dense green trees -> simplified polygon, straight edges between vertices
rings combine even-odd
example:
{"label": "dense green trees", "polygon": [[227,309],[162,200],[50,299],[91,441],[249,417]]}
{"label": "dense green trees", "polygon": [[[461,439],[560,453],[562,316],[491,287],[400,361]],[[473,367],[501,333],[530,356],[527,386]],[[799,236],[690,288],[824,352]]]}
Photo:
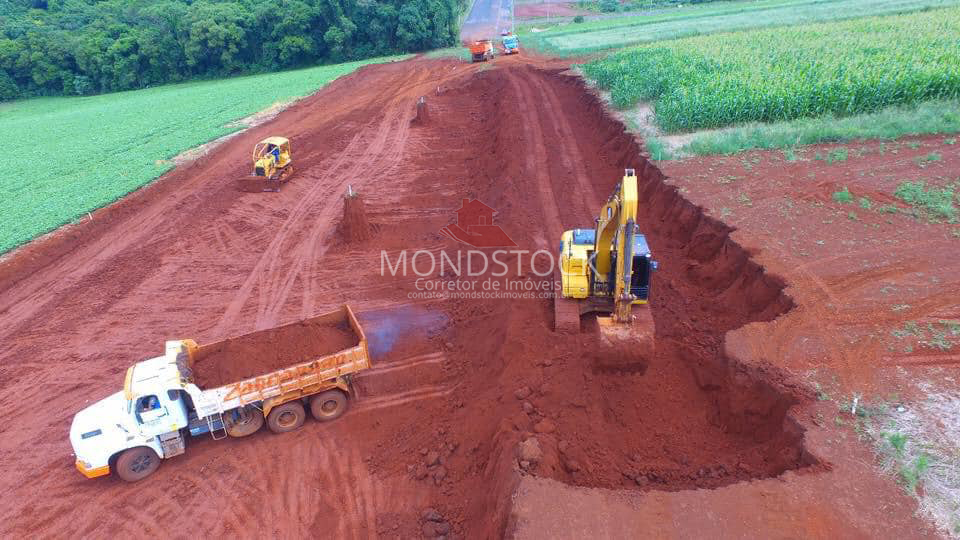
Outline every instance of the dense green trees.
{"label": "dense green trees", "polygon": [[466,0],[6,0],[0,0],[0,101],[31,95],[84,94],[145,87],[193,78],[263,71],[448,46],[456,42],[458,15]]}

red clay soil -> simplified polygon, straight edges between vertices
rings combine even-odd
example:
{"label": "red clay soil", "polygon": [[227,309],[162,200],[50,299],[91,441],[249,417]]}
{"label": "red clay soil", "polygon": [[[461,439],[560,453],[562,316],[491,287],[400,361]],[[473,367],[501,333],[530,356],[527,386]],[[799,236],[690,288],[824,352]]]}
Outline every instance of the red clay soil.
{"label": "red clay soil", "polygon": [[[894,484],[867,484],[855,501],[838,505],[832,484],[859,486],[868,462],[834,460],[823,433],[810,420],[814,394],[792,374],[766,361],[757,361],[728,336],[782,322],[798,309],[785,281],[769,273],[732,237],[733,229],[702,211],[674,188],[576,78],[514,58],[496,60],[493,69],[444,60],[421,60],[363,68],[144,190],[102,212],[77,235],[33,245],[6,261],[0,309],[0,336],[7,345],[0,363],[0,404],[6,427],[0,450],[7,504],[0,506],[0,536],[56,536],[67,530],[85,536],[160,535],[175,521],[186,535],[493,538],[521,530],[522,479],[557,482],[555,512],[605,515],[603,506],[564,507],[566,493],[603,489],[638,497],[666,493],[698,505],[688,511],[704,515],[733,503],[751,509],[768,525],[795,516],[798,535],[862,536],[924,532]],[[86,480],[75,471],[67,436],[72,413],[120,389],[124,370],[137,359],[155,356],[165,340],[189,335],[204,343],[329,311],[346,302],[358,312],[374,354],[374,367],[357,378],[350,412],[336,423],[309,422],[297,432],[223,441],[191,439],[186,454],[164,463],[145,483],[129,485],[113,477]],[[591,320],[581,335],[554,334],[550,295],[516,297],[436,295],[429,288],[483,287],[491,283],[534,288],[540,280],[527,255],[510,254],[507,276],[455,274],[451,269],[391,274],[383,258],[395,264],[403,250],[452,255],[468,249],[439,233],[455,221],[463,198],[477,198],[495,210],[494,222],[525,251],[553,250],[563,229],[586,226],[628,166],[641,176],[642,228],[660,265],[652,289],[658,353],[642,375],[594,370]],[[239,194],[232,186],[254,141],[277,132],[291,138],[299,149],[296,177],[278,194]],[[347,185],[365,194],[365,213],[380,229],[368,242],[340,244],[337,232]],[[803,490],[821,498],[765,505],[766,492],[788,495],[797,478],[808,479]],[[720,516],[695,532],[700,536],[745,533]],[[431,123],[411,127],[416,101],[430,95]],[[764,537],[767,530],[760,523],[749,534]],[[648,536],[640,523],[631,536]],[[727,489],[747,490],[731,500]]]}
{"label": "red clay soil", "polygon": [[359,194],[344,198],[343,215],[340,225],[340,230],[343,240],[348,243],[355,243],[369,241],[373,234],[373,230],[366,216],[364,198]]}
{"label": "red clay soil", "polygon": [[341,351],[356,346],[359,342],[359,338],[346,321],[336,323],[306,320],[293,324],[264,330],[220,341],[206,346],[202,349],[193,366],[195,383],[202,388],[212,388],[233,383]]}
{"label": "red clay soil", "polygon": [[528,3],[520,4],[515,4],[514,11],[514,16],[518,19],[523,19],[549,17],[573,17],[579,15],[595,15],[596,13],[576,8],[576,3],[554,2],[530,4]]}
{"label": "red clay soil", "polygon": [[[938,329],[942,321],[960,319],[960,273],[957,269],[960,226],[893,196],[903,182],[923,183],[925,189],[941,189],[955,183],[960,165],[955,135],[939,135],[879,141],[816,145],[797,149],[789,156],[782,152],[749,152],[733,157],[710,157],[663,163],[680,189],[739,230],[739,238],[767,267],[789,278],[791,294],[800,307],[776,325],[761,329],[743,329],[742,335],[757,346],[757,357],[776,358],[777,364],[801,374],[817,368],[822,372],[816,381],[830,393],[884,396],[917,393],[906,381],[927,379],[934,370],[956,366],[957,357],[951,346],[936,346],[928,324]],[[922,329],[902,337],[898,331],[911,321]],[[850,202],[835,201],[834,194],[847,189],[853,196]],[[846,157],[840,162],[828,157],[841,148]]]}

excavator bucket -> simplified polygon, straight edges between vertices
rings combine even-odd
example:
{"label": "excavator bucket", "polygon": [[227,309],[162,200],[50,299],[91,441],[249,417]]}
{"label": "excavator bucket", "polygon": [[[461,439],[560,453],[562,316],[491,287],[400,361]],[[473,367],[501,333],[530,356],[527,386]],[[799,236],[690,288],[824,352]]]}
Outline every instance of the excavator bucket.
{"label": "excavator bucket", "polygon": [[648,305],[633,306],[632,321],[628,323],[617,323],[613,317],[598,316],[597,321],[599,328],[599,342],[595,359],[595,366],[600,370],[639,373],[644,373],[655,353],[654,319]]}

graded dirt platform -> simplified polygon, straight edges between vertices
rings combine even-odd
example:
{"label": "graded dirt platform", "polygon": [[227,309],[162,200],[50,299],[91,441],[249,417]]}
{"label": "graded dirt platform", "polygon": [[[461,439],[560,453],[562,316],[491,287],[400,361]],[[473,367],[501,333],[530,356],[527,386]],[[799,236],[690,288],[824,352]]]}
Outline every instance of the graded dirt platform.
{"label": "graded dirt platform", "polygon": [[[61,235],[28,247],[1,266],[0,336],[7,345],[0,366],[5,431],[0,447],[7,503],[0,507],[0,536],[56,536],[66,529],[86,536],[167,535],[173,522],[187,535],[368,538],[602,536],[917,537],[931,534],[893,480],[877,475],[866,448],[830,421],[834,412],[781,357],[798,348],[798,338],[832,330],[805,326],[827,312],[810,310],[809,287],[792,285],[796,263],[773,265],[778,253],[741,245],[742,232],[705,213],[641,155],[638,145],[564,66],[510,56],[480,67],[447,60],[418,60],[363,68],[214,151]],[[353,408],[336,423],[309,422],[296,432],[276,436],[265,431],[241,440],[191,439],[187,453],[165,463],[145,483],[129,485],[113,477],[87,481],[74,470],[67,434],[73,412],[121,388],[124,370],[134,361],[151,356],[171,336],[192,336],[202,343],[327,312],[347,301],[356,310],[370,341],[374,367],[357,377]],[[581,335],[555,335],[550,298],[436,297],[425,286],[480,287],[487,279],[434,270],[421,275],[384,270],[384,253],[393,265],[404,251],[435,254],[469,249],[439,233],[456,221],[463,199],[477,199],[495,210],[493,220],[523,250],[553,250],[564,229],[587,226],[627,167],[637,168],[641,182],[641,226],[660,265],[652,286],[658,353],[643,374],[595,370],[592,320]],[[235,192],[231,180],[244,172],[250,145],[273,133],[290,137],[298,149],[297,175],[278,195]],[[347,185],[363,194],[372,237],[359,244],[337,240]],[[535,286],[540,277],[528,267],[501,282]],[[429,101],[430,123],[411,125],[420,96]],[[831,357],[840,345],[828,341],[819,352]],[[529,265],[511,254],[509,267]]]}
{"label": "graded dirt platform", "polygon": [[233,383],[341,351],[357,345],[360,339],[350,327],[347,321],[332,323],[324,321],[305,320],[294,324],[265,330],[221,341],[208,350],[204,348],[192,367],[196,384],[202,388],[211,388]]}

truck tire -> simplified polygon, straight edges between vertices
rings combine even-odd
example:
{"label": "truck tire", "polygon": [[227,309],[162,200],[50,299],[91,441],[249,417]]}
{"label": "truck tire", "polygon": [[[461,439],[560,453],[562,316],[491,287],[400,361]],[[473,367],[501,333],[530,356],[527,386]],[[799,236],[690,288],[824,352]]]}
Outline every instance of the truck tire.
{"label": "truck tire", "polygon": [[267,421],[269,429],[275,433],[283,433],[295,430],[302,426],[305,420],[305,411],[303,405],[298,401],[292,401],[283,404],[272,409],[268,416]]}
{"label": "truck tire", "polygon": [[161,459],[152,448],[140,446],[128,449],[123,452],[116,461],[116,472],[120,478],[128,482],[136,482],[150,475],[159,467]]}
{"label": "truck tire", "polygon": [[312,415],[316,420],[324,422],[333,420],[345,413],[348,407],[348,401],[347,397],[343,391],[336,389],[332,389],[316,395],[311,398],[310,405]]}
{"label": "truck tire", "polygon": [[242,437],[250,435],[259,430],[264,425],[264,419],[262,411],[253,406],[246,406],[236,412],[238,417],[235,419],[232,411],[224,415],[224,426],[227,433],[232,437]]}

